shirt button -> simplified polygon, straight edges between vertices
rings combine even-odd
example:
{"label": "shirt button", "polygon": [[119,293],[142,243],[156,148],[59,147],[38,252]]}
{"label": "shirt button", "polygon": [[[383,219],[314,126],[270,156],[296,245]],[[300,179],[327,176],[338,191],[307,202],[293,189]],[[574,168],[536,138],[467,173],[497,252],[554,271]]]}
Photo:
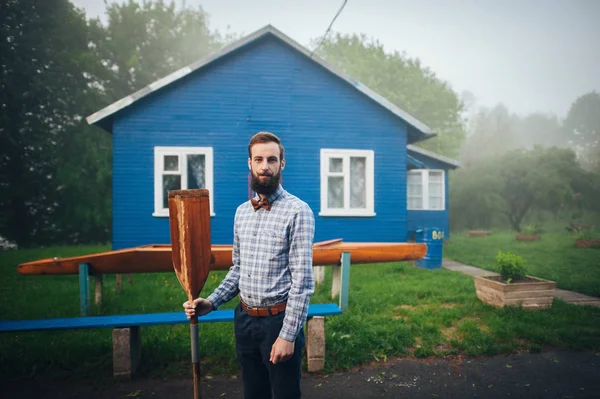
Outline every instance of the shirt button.
{"label": "shirt button", "polygon": [[251,277],[250,273],[249,275],[248,273],[248,277]]}

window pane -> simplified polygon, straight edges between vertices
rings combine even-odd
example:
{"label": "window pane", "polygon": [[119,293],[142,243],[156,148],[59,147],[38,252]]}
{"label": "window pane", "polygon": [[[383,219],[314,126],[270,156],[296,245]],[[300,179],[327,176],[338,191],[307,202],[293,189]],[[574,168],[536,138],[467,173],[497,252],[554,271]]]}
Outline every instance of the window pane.
{"label": "window pane", "polygon": [[344,208],[344,177],[328,177],[328,208]]}
{"label": "window pane", "polygon": [[443,208],[443,201],[442,197],[430,197],[429,201],[429,205],[430,209],[436,209],[438,210]]}
{"label": "window pane", "polygon": [[164,170],[167,171],[177,171],[179,170],[178,161],[178,156],[176,155],[165,155],[164,158]]}
{"label": "window pane", "polygon": [[192,189],[205,188],[205,154],[191,154],[187,156],[187,189]]}
{"label": "window pane", "polygon": [[423,207],[421,198],[408,198],[407,201],[407,205],[409,209],[422,209]]}
{"label": "window pane", "polygon": [[362,157],[359,158],[355,157],[350,157],[350,208],[366,208],[366,158]]}
{"label": "window pane", "polygon": [[343,158],[329,158],[329,172],[342,172],[343,170]]}
{"label": "window pane", "polygon": [[429,181],[428,185],[429,193],[429,209],[436,210],[444,209],[443,208],[444,201],[443,194],[444,183],[443,174],[441,171],[429,171]]}
{"label": "window pane", "polygon": [[430,197],[441,197],[442,195],[442,185],[438,183],[434,183],[430,182],[429,185],[429,193]]}
{"label": "window pane", "polygon": [[415,185],[409,184],[407,187],[407,194],[408,196],[417,197],[421,197],[422,195],[422,186],[420,185]]}
{"label": "window pane", "polygon": [[168,208],[168,190],[177,190],[181,189],[181,180],[180,175],[163,175],[163,191],[162,195],[163,199],[163,208]]}
{"label": "window pane", "polygon": [[430,171],[429,174],[429,182],[441,183],[442,181],[442,172],[440,171]]}
{"label": "window pane", "polygon": [[423,192],[422,181],[422,177],[420,173],[411,173],[410,171],[407,175],[407,196],[414,197],[421,197]]}

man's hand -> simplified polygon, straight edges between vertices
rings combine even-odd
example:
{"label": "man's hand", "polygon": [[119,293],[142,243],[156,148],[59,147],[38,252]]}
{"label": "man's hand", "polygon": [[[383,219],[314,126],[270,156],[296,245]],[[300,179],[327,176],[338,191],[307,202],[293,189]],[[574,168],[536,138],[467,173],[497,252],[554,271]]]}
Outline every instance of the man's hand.
{"label": "man's hand", "polygon": [[198,298],[192,301],[194,302],[190,305],[189,301],[184,302],[183,305],[186,315],[189,320],[194,315],[200,316],[204,315],[212,311],[213,307],[211,302],[203,298]]}
{"label": "man's hand", "polygon": [[294,353],[294,349],[295,343],[283,339],[278,337],[272,347],[270,355],[270,361],[274,364],[284,362],[290,359]]}

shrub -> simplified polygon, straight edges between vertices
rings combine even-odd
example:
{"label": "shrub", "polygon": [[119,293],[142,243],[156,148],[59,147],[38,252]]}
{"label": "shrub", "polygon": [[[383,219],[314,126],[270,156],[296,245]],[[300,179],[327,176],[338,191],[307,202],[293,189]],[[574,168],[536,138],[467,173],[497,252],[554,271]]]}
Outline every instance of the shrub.
{"label": "shrub", "polygon": [[577,231],[577,235],[576,239],[581,240],[586,240],[593,239],[594,237],[594,232],[595,226],[589,226],[586,228],[582,228]]}
{"label": "shrub", "polygon": [[507,283],[510,283],[513,279],[524,278],[526,275],[526,266],[525,268],[526,261],[521,257],[510,252],[505,252],[499,251],[496,257],[496,266],[498,272]]}
{"label": "shrub", "polygon": [[530,235],[540,234],[544,231],[540,225],[533,223],[531,223],[526,225],[523,229],[523,233]]}

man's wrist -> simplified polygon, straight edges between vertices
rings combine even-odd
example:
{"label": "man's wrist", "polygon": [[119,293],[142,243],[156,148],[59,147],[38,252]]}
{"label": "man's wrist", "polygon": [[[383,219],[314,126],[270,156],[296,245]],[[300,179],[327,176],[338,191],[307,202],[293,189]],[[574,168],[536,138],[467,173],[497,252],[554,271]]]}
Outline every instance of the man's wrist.
{"label": "man's wrist", "polygon": [[205,299],[210,303],[211,307],[211,310],[217,310],[218,308],[222,303],[218,297],[218,296],[213,293],[208,297]]}
{"label": "man's wrist", "polygon": [[283,329],[282,328],[279,334],[279,338],[280,338],[291,343],[295,342],[296,338],[296,334],[292,334],[292,333]]}

